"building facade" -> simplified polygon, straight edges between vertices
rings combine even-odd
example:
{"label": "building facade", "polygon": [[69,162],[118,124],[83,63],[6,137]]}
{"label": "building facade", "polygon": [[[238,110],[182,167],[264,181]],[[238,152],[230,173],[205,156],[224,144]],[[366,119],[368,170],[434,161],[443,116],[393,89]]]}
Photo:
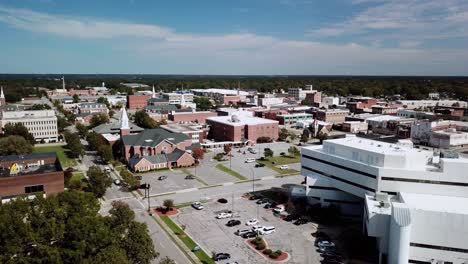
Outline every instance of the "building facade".
{"label": "building facade", "polygon": [[3,129],[5,125],[11,123],[11,124],[22,123],[28,130],[33,136],[37,143],[43,141],[47,143],[50,142],[58,142],[58,135],[57,118],[55,114],[54,110],[30,110],[28,111],[2,111],[1,116],[1,128]]}
{"label": "building facade", "polygon": [[206,111],[202,111],[198,112],[194,111],[190,112],[177,112],[173,111],[168,115],[168,119],[174,122],[181,123],[192,123],[205,124],[206,122],[206,118],[210,117],[214,117],[217,116],[217,112]]}
{"label": "building facade", "polygon": [[143,109],[148,105],[148,101],[151,97],[151,95],[128,95],[127,98],[127,105],[128,109],[133,110],[139,110]]}
{"label": "building facade", "polygon": [[332,109],[326,110],[320,109],[315,112],[315,113],[318,120],[333,124],[339,124],[344,122],[347,115],[348,116],[349,114],[349,110],[336,109]]}
{"label": "building facade", "polygon": [[402,264],[407,263],[461,263],[468,258],[468,247],[464,239],[468,231],[466,223],[468,219],[468,179],[465,172],[468,168],[468,160],[457,156],[437,155],[430,151],[413,148],[412,143],[407,140],[392,144],[351,136],[341,139],[327,140],[320,146],[302,147],[301,172],[306,178],[305,192],[310,203],[319,203],[323,206],[338,205],[343,215],[363,218],[363,231],[376,239],[381,262],[386,258],[388,263]]}

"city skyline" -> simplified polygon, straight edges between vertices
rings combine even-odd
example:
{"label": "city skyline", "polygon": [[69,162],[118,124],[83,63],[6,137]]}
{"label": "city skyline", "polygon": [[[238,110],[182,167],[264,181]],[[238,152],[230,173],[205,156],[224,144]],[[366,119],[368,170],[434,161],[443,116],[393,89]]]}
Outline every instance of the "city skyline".
{"label": "city skyline", "polygon": [[454,0],[445,2],[435,1],[365,0],[331,1],[282,0],[276,1],[240,1],[233,3],[221,3],[213,0],[200,3],[158,3],[150,1],[122,1],[115,3],[110,1],[67,3],[50,0],[26,1],[3,1],[0,5],[0,33],[5,37],[0,44],[1,51],[0,72],[8,73],[159,74],[275,75],[454,75],[466,76],[468,53],[465,48],[468,43],[468,3]]}

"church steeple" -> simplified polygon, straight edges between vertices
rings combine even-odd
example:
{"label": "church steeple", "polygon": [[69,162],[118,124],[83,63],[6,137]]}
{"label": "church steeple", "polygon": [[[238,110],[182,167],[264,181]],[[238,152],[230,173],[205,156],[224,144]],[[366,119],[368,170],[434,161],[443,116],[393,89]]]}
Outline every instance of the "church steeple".
{"label": "church steeple", "polygon": [[153,84],[152,91],[152,98],[156,98],[155,88]]}
{"label": "church steeple", "polygon": [[0,94],[0,106],[2,106],[6,104],[4,93],[3,88],[3,86],[1,86],[0,89],[1,89]]}
{"label": "church steeple", "polygon": [[125,107],[122,107],[120,121],[120,132],[121,136],[125,135],[129,135],[130,133],[129,121],[127,113]]}

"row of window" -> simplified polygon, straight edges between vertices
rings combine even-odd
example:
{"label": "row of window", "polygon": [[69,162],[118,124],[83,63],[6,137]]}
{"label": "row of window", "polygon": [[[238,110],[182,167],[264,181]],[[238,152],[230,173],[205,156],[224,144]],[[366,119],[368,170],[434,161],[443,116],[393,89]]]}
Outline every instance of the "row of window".
{"label": "row of window", "polygon": [[57,126],[29,126],[27,127],[29,131],[33,131],[50,130],[57,130]]}
{"label": "row of window", "polygon": [[48,120],[46,121],[30,121],[20,122],[22,123],[26,126],[37,125],[56,124],[57,123],[56,120]]}
{"label": "row of window", "polygon": [[32,132],[31,134],[34,136],[55,136],[57,135],[57,131],[46,131],[44,132]]}
{"label": "row of window", "polygon": [[44,185],[36,185],[34,186],[26,186],[25,189],[25,193],[27,194],[32,193],[43,192],[44,190]]}

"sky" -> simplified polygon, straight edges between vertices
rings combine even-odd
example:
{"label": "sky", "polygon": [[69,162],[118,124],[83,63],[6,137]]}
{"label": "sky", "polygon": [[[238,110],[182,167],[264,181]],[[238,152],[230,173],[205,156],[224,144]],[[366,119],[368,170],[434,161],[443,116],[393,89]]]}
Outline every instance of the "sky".
{"label": "sky", "polygon": [[171,1],[155,0],[84,0],[76,1],[54,0],[0,0],[0,73],[129,74],[173,74],[280,75],[445,75],[468,76],[468,0],[209,0],[175,0]]}

